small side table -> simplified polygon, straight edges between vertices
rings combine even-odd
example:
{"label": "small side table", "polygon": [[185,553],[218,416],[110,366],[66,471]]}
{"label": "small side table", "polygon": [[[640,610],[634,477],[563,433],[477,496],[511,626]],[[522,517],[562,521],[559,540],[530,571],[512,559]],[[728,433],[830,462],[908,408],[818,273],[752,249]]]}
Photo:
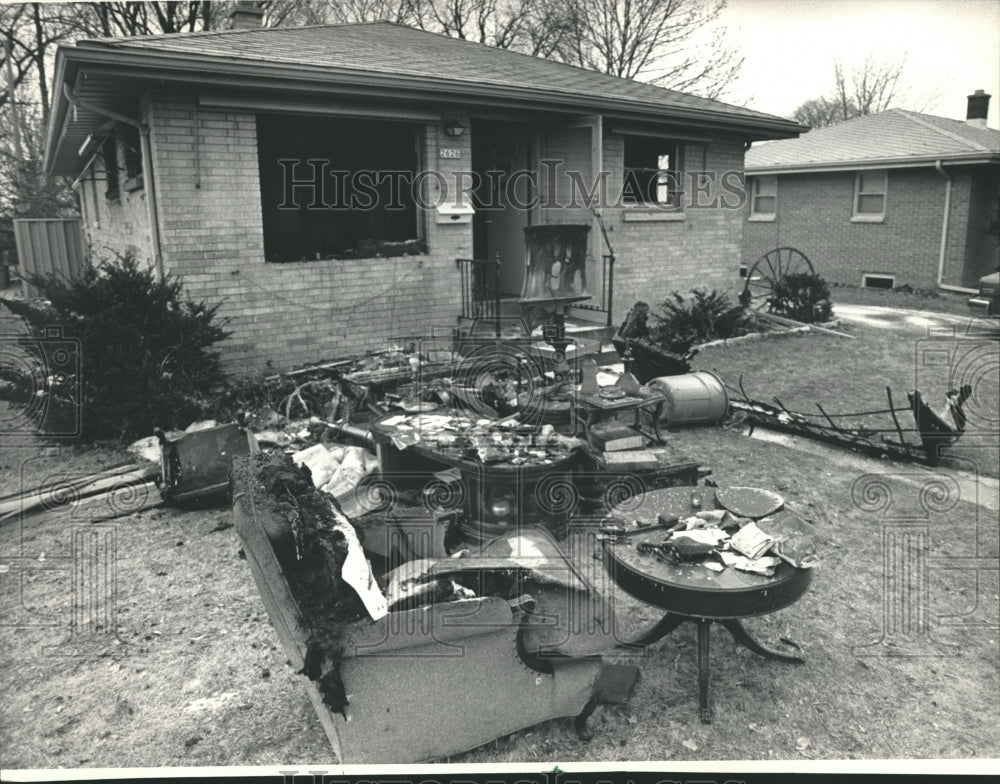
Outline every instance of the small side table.
{"label": "small side table", "polygon": [[[793,604],[805,593],[811,583],[812,570],[793,567],[782,561],[771,578],[729,568],[717,573],[697,565],[687,564],[674,565],[638,552],[635,544],[645,538],[640,532],[617,542],[602,541],[605,566],[615,584],[639,600],[664,610],[666,614],[650,630],[624,645],[645,647],[661,639],[688,620],[697,624],[699,712],[702,723],[711,723],[712,713],[709,697],[709,630],[712,623],[719,623],[731,633],[737,643],[764,657],[788,663],[804,664],[803,658],[764,646],[747,632],[740,619],[768,614]],[[647,523],[656,523],[657,514],[675,514],[682,516],[692,511],[691,498],[696,495],[703,509],[715,508],[714,488],[696,487],[652,490],[642,495],[638,517]],[[655,528],[647,536],[655,536]]]}
{"label": "small side table", "polygon": [[[589,443],[596,448],[591,436],[591,428],[608,417],[623,411],[635,411],[634,428],[658,445],[663,443],[660,427],[660,419],[666,400],[662,393],[654,391],[646,397],[634,396],[627,396],[619,398],[604,398],[599,395],[589,395],[577,394],[576,401],[578,409],[577,416],[582,419],[584,436]],[[652,434],[642,430],[641,414],[643,410],[652,410]]]}

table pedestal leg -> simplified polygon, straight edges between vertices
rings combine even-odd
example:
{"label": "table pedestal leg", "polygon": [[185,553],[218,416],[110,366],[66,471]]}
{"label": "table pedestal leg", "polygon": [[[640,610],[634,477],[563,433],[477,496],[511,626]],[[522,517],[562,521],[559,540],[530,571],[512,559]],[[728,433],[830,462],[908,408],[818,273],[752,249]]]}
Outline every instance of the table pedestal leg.
{"label": "table pedestal leg", "polygon": [[667,613],[647,632],[630,641],[620,644],[620,647],[643,647],[653,644],[664,637],[686,621],[691,621],[697,624],[697,654],[700,721],[707,724],[712,722],[713,712],[710,702],[710,666],[709,662],[710,642],[709,633],[712,622],[720,623],[730,632],[737,644],[742,645],[760,656],[788,663],[804,664],[804,658],[767,647],[753,638],[738,619],[713,619],[701,617],[690,617]]}
{"label": "table pedestal leg", "polygon": [[626,642],[621,643],[619,647],[645,647],[658,641],[670,633],[683,623],[692,619],[684,616],[667,613],[647,632],[638,637]]}
{"label": "table pedestal leg", "polygon": [[697,625],[699,705],[699,714],[701,722],[707,724],[712,722],[712,711],[709,692],[710,680],[709,655],[709,632],[712,621],[706,618],[697,618]]}
{"label": "table pedestal leg", "polygon": [[718,621],[731,633],[737,643],[747,648],[760,656],[788,663],[801,663],[805,661],[802,657],[782,652],[765,646],[756,640],[748,633],[739,620],[735,619],[723,619]]}

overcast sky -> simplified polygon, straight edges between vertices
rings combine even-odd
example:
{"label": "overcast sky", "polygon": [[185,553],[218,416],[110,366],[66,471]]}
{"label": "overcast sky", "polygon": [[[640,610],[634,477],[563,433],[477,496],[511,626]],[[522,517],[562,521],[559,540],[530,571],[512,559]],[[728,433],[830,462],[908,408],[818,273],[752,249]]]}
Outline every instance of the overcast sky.
{"label": "overcast sky", "polygon": [[916,104],[900,106],[946,117],[965,120],[966,96],[979,88],[991,93],[988,126],[1000,129],[1000,0],[729,0],[722,20],[735,40],[742,46],[745,61],[740,88],[729,98],[764,112],[787,116],[806,99],[831,91],[833,80],[833,61],[839,57],[848,68],[873,51],[892,59],[907,53],[904,77]]}

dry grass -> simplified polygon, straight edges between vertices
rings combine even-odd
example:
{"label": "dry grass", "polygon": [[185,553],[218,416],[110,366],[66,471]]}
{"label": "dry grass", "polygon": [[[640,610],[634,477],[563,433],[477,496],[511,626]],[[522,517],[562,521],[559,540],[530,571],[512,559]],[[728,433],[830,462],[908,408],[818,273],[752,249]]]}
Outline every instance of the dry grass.
{"label": "dry grass", "polygon": [[[738,347],[709,348],[696,358],[696,368],[715,371],[731,388],[738,388],[741,378],[748,397],[768,403],[776,396],[789,410],[818,415],[817,402],[830,414],[883,410],[888,407],[885,386],[891,387],[895,408],[908,406],[906,393],[917,388],[935,411],[943,408],[945,391],[969,383],[973,388],[973,397],[966,403],[967,431],[947,453],[954,466],[996,477],[1000,474],[1000,437],[997,432],[1000,407],[1000,343],[995,339],[981,338],[967,339],[933,338],[887,329],[848,325],[846,330],[857,339],[851,340],[818,333],[799,333]],[[888,415],[845,420],[850,424],[864,424],[869,427],[894,427]],[[904,431],[915,426],[909,411],[897,414]],[[919,445],[917,433],[906,433],[907,440]]]}
{"label": "dry grass", "polygon": [[[882,554],[883,519],[852,501],[852,485],[867,471],[886,472],[896,508],[912,518],[921,516],[920,491],[934,472],[918,466],[863,461],[846,453],[810,454],[715,427],[671,432],[671,447],[712,467],[719,485],[751,484],[778,490],[814,521],[823,538],[823,562],[808,593],[794,606],[747,624],[766,643],[785,636],[803,647],[804,667],[763,660],[734,644],[720,627],[712,630],[713,725],[698,722],[694,628],[687,624],[645,652],[638,687],[627,705],[600,707],[591,719],[592,741],[577,740],[570,720],[553,721],[517,733],[450,760],[467,763],[650,760],[770,760],[906,758],[988,758],[1000,755],[997,538],[997,514],[961,498],[951,510],[928,518],[929,632],[920,656],[900,656],[892,634],[868,656],[856,647],[882,639],[885,589]],[[72,594],[67,573],[38,568],[65,566],[74,526],[91,526],[68,513],[42,523],[5,524],[0,533],[5,573],[0,573],[0,743],[2,768],[209,765],[334,765],[335,759],[297,677],[288,666],[254,586],[233,529],[214,530],[229,520],[229,510],[183,512],[162,507],[109,522],[117,543],[116,636],[102,635],[104,656],[64,656]],[[879,402],[884,382],[903,392],[912,384],[914,347],[896,336],[861,333],[857,342],[817,334],[704,352],[699,365],[733,380],[742,372],[751,395],[777,394],[790,408],[806,407],[817,399],[839,411]],[[37,484],[53,472],[87,473],[127,458],[107,449],[46,454],[43,449],[0,447],[0,479],[5,487]],[[639,631],[654,620],[656,612],[614,594],[625,617]],[[942,570],[939,555],[960,559]],[[938,379],[920,387],[936,392]],[[14,572],[25,572],[23,591]]]}

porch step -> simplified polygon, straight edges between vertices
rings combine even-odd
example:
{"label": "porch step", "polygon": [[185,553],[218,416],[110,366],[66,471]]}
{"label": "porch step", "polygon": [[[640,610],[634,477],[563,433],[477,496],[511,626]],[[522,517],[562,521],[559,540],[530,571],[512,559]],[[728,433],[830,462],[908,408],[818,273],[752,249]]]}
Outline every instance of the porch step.
{"label": "porch step", "polygon": [[596,341],[600,344],[610,343],[610,339],[614,332],[614,328],[608,328],[605,324],[576,317],[565,317],[565,332],[567,336],[579,340]]}

